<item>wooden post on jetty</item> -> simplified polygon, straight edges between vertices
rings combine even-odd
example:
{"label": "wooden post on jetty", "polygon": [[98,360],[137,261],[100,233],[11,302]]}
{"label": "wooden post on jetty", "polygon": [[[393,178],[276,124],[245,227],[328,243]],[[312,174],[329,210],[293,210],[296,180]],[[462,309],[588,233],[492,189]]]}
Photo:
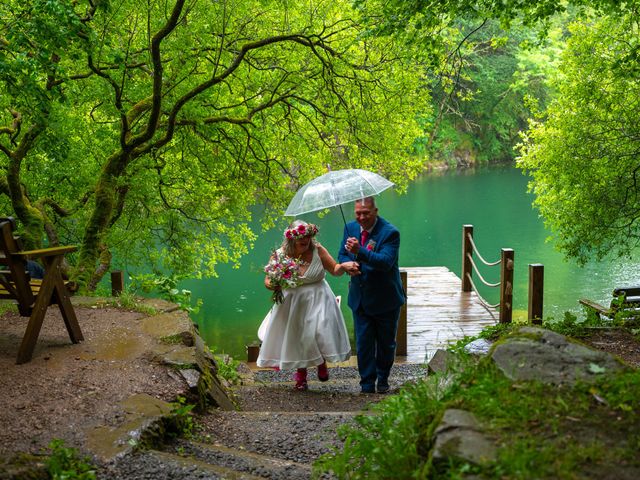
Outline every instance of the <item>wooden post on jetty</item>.
{"label": "wooden post on jetty", "polygon": [[534,324],[542,324],[543,306],[544,269],[544,264],[529,264],[529,283],[528,306],[528,319]]}
{"label": "wooden post on jetty", "polygon": [[[407,301],[401,308],[396,337],[396,356],[407,356]],[[407,294],[407,270],[400,270],[400,274],[403,286],[403,291]]]}
{"label": "wooden post on jetty", "polygon": [[111,271],[111,276],[112,296],[119,296],[123,292],[124,288],[124,283],[123,272],[119,270]]}
{"label": "wooden post on jetty", "polygon": [[252,363],[257,361],[259,355],[260,347],[260,343],[255,342],[248,345],[246,345],[247,357],[247,362]]}
{"label": "wooden post on jetty", "polygon": [[509,248],[503,248],[501,251],[500,295],[499,318],[499,323],[511,323],[512,319],[513,282],[514,266],[514,250]]}
{"label": "wooden post on jetty", "polygon": [[472,289],[470,278],[473,270],[472,268],[471,257],[473,253],[472,243],[473,231],[473,225],[466,224],[468,225],[463,225],[463,232],[462,245],[463,249],[462,254],[462,292],[470,292]]}

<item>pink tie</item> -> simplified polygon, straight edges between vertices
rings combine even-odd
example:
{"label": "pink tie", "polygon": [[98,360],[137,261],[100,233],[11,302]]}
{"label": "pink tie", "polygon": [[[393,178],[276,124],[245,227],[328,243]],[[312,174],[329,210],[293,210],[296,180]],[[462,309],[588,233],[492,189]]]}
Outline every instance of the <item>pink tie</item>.
{"label": "pink tie", "polygon": [[365,247],[369,236],[369,232],[367,230],[363,230],[361,234],[361,246]]}

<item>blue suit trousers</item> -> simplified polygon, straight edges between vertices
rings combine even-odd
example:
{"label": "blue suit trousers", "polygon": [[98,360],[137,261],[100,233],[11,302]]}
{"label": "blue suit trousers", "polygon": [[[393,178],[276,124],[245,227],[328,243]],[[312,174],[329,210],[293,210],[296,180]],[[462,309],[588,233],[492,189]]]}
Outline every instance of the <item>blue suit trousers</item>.
{"label": "blue suit trousers", "polygon": [[359,372],[361,379],[360,384],[363,391],[368,392],[375,391],[376,379],[379,386],[388,386],[388,378],[395,358],[396,338],[400,308],[381,314],[372,314],[366,313],[361,309],[353,313],[355,330],[358,365]]}

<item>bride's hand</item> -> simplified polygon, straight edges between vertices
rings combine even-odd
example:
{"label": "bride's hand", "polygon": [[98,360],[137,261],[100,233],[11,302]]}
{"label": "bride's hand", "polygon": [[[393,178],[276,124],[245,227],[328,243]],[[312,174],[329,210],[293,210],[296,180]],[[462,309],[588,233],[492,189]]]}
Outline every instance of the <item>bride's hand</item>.
{"label": "bride's hand", "polygon": [[356,262],[350,261],[352,262],[346,262],[342,264],[344,269],[347,274],[351,276],[360,275],[361,273],[359,269],[359,264]]}

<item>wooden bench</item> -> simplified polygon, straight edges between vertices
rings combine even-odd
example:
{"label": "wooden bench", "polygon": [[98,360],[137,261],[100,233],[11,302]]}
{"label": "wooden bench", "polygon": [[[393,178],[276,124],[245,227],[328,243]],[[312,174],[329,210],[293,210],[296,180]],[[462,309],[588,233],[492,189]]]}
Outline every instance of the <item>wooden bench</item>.
{"label": "wooden bench", "polygon": [[634,287],[623,287],[615,288],[612,293],[612,299],[608,308],[596,302],[586,299],[580,299],[579,303],[593,310],[598,316],[603,315],[609,318],[613,318],[618,312],[623,312],[631,316],[640,316],[640,287],[632,286]]}
{"label": "wooden bench", "polygon": [[[0,218],[0,298],[11,299],[17,303],[19,314],[30,318],[18,352],[17,363],[22,364],[30,361],[49,305],[55,304],[59,306],[66,328],[73,343],[78,343],[84,339],[65,285],[60,268],[64,255],[75,250],[74,246],[55,247],[29,251],[23,251],[20,247],[19,241],[15,236],[15,221],[10,218]],[[31,279],[27,270],[27,260],[41,259],[45,270],[43,280]]]}

